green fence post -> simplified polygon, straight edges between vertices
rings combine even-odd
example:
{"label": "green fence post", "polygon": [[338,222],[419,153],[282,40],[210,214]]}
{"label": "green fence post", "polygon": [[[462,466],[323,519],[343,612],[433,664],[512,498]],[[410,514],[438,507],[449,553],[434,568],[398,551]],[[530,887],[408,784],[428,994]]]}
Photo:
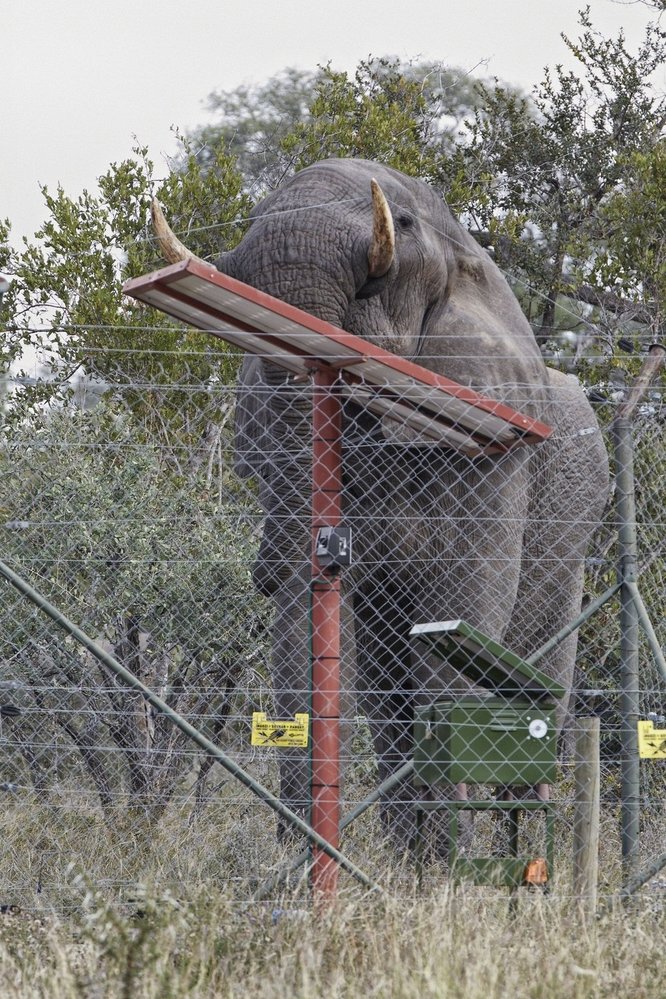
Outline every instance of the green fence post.
{"label": "green fence post", "polygon": [[629,584],[635,584],[637,576],[637,545],[632,428],[632,418],[618,415],[613,424],[613,436],[616,471],[616,511],[618,522],[619,553],[618,578],[620,582],[620,628],[621,688],[620,701],[622,756],[621,767],[621,791],[622,795],[621,822],[622,856],[626,875],[632,875],[638,862],[640,775],[637,725],[639,718],[639,617]]}
{"label": "green fence post", "polygon": [[618,579],[620,583],[621,617],[621,693],[620,702],[622,749],[622,800],[621,821],[622,855],[626,878],[635,874],[638,861],[640,811],[640,768],[637,725],[639,718],[639,610],[635,596],[637,589],[637,544],[633,436],[633,415],[647,390],[666,360],[666,348],[659,342],[651,346],[642,368],[631,389],[627,398],[619,407],[612,426],[616,471],[616,507],[619,549]]}

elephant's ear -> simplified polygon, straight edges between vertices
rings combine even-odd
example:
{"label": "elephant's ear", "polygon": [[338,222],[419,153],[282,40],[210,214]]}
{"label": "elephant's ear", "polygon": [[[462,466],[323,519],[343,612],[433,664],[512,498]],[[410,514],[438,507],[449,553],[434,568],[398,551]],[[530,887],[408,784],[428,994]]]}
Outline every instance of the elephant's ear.
{"label": "elephant's ear", "polygon": [[488,278],[483,259],[467,252],[456,257],[456,274],[453,280],[473,282],[476,286],[488,285]]}
{"label": "elephant's ear", "polygon": [[[439,329],[464,330],[471,356],[475,358],[475,366],[480,376],[480,386],[488,378],[483,373],[489,343],[492,342],[494,355],[503,357],[503,381],[542,382],[545,377],[543,361],[531,329],[513,292],[499,269],[485,251],[476,248],[462,248],[455,256],[449,279],[446,313],[436,321],[442,324]],[[488,382],[489,389],[493,381],[492,376]]]}

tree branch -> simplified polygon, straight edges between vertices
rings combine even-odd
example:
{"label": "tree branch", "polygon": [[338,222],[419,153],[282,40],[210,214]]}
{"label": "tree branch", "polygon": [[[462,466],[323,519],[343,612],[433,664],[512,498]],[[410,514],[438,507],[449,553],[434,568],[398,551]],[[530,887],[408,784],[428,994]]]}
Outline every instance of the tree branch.
{"label": "tree branch", "polygon": [[589,304],[636,322],[648,325],[653,322],[655,313],[649,304],[629,301],[611,292],[600,290],[588,285],[582,285],[577,288],[561,291],[564,296],[585,304]]}

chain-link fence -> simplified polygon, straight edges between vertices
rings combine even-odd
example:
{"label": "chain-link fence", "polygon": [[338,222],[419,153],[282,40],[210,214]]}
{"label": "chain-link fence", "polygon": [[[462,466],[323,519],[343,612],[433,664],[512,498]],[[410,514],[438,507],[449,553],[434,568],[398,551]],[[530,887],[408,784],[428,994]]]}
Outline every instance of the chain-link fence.
{"label": "chain-link fence", "polygon": [[[210,348],[202,334],[200,350],[149,352],[136,348],[89,356],[88,376],[74,387],[54,385],[28,405],[20,381],[9,382],[2,452],[2,559],[156,694],[254,777],[307,819],[310,791],[308,750],[250,745],[251,719],[257,710],[278,721],[310,710],[311,576],[309,383],[291,381],[265,365],[238,390],[233,372],[240,360]],[[353,529],[353,565],[342,569],[342,812],[346,814],[414,757],[413,714],[447,696],[463,706],[474,696],[491,714],[481,723],[475,706],[464,724],[469,742],[451,753],[459,761],[477,760],[480,729],[491,726],[491,745],[509,737],[508,770],[534,716],[510,720],[511,703],[488,708],[488,693],[498,693],[497,655],[448,657],[409,636],[413,626],[461,619],[538,669],[555,688],[554,711],[530,733],[532,756],[559,731],[554,802],[558,891],[570,892],[576,716],[599,713],[602,723],[600,885],[608,894],[621,884],[621,630],[617,594],[572,634],[538,658],[535,654],[617,579],[617,527],[612,486],[608,497],[604,436],[571,378],[556,376],[548,392],[556,429],[550,441],[484,457],[453,452],[400,422],[400,397],[395,398],[395,420],[373,414],[358,391],[344,399],[343,523]],[[0,589],[0,698],[3,866],[0,904],[68,908],[68,866],[75,863],[96,884],[131,894],[141,882],[225,881],[243,901],[305,845],[271,810],[24,597],[4,581]],[[417,800],[467,796],[488,802],[516,784],[550,782],[519,765],[500,782],[476,778],[470,763],[467,778],[421,785],[410,772],[344,832],[343,852],[378,882],[392,866],[410,877]],[[640,592],[660,638],[666,569],[663,515],[666,469],[663,402],[655,393],[635,417],[635,450]],[[647,866],[663,849],[665,761],[653,758],[640,763],[640,863]],[[640,633],[640,715],[665,728],[666,696],[650,647]],[[489,811],[465,826],[462,842],[469,855],[502,855],[503,823]],[[432,877],[445,876],[447,831],[439,813],[427,822]],[[537,814],[524,823],[531,854],[543,853],[544,826]],[[519,385],[512,400],[517,411],[530,400]],[[612,416],[608,404],[597,412],[602,427]],[[515,674],[498,696],[517,691]]]}

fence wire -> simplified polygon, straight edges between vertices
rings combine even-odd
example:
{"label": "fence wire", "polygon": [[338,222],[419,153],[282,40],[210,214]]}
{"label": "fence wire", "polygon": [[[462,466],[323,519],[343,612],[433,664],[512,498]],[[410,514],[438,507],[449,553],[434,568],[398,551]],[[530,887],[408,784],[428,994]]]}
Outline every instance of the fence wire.
{"label": "fence wire", "polygon": [[[269,367],[237,389],[238,358],[211,354],[202,340],[202,351],[115,351],[89,361],[88,378],[26,403],[22,379],[8,383],[0,465],[2,480],[2,559],[162,698],[293,809],[308,816],[309,753],[250,745],[252,713],[286,719],[310,709],[310,417],[308,384],[289,385]],[[576,384],[564,376],[552,385],[549,403],[560,415],[551,441],[488,457],[457,455],[431,440],[427,430],[404,432],[396,399],[396,419],[372,415],[358,396],[345,401],[343,520],[353,531],[354,564],[342,572],[342,800],[346,813],[414,755],[414,713],[448,696],[463,704],[497,684],[496,661],[481,684],[409,638],[413,625],[462,619],[526,659],[616,580],[617,522],[606,480],[608,405],[588,420],[568,415]],[[5,849],[0,904],[66,909],[72,903],[67,870],[73,863],[99,886],[130,895],[141,882],[225,881],[242,901],[304,845],[261,803],[5,583],[0,588],[0,831]],[[612,600],[535,665],[567,690],[546,724],[559,734],[555,786],[558,890],[570,891],[576,716],[599,714],[602,726],[600,888],[607,894],[620,887],[620,635],[618,598]],[[636,416],[635,437],[640,589],[660,641],[666,577],[664,404],[657,392]],[[402,864],[409,877],[417,800],[460,795],[453,782],[422,786],[409,776],[344,832],[343,850],[379,881],[387,866]],[[666,761],[641,760],[640,857],[646,865],[663,851]],[[666,696],[649,648],[640,635],[640,713],[665,728]],[[468,854],[502,853],[502,824],[485,812],[464,830]],[[515,775],[501,784],[466,781],[471,798],[489,799],[507,785],[523,785],[521,737],[514,736]],[[458,758],[473,767],[483,735],[477,710],[471,708]],[[428,842],[434,877],[445,877],[446,828],[433,819]],[[536,815],[524,822],[528,853],[543,852],[543,826]],[[516,386],[512,402],[517,410],[529,403],[525,387]]]}

